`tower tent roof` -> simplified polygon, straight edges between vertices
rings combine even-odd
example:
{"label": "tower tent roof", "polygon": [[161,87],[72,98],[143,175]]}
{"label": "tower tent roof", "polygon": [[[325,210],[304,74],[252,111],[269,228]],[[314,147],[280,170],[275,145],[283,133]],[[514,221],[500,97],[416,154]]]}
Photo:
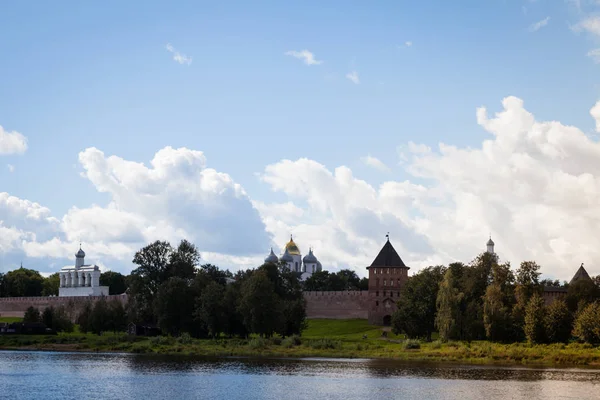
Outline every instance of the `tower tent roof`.
{"label": "tower tent roof", "polygon": [[401,267],[408,268],[404,263],[388,239],[379,253],[375,259],[372,263],[370,267]]}
{"label": "tower tent roof", "polygon": [[573,282],[581,280],[583,279],[587,280],[591,280],[590,276],[589,275],[585,269],[584,268],[582,263],[580,267],[577,271],[571,280],[570,283],[575,283]]}

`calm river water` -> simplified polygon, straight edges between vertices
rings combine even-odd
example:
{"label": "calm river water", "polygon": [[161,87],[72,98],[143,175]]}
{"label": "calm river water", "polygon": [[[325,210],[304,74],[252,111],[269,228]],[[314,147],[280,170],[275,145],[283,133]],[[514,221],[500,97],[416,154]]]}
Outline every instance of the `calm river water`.
{"label": "calm river water", "polygon": [[0,351],[0,398],[15,399],[236,399],[480,399],[488,400],[501,399],[600,399],[600,370],[506,368],[406,363],[378,360],[336,360],[312,359],[290,360],[226,359],[195,359],[183,357],[161,357],[142,355]]}

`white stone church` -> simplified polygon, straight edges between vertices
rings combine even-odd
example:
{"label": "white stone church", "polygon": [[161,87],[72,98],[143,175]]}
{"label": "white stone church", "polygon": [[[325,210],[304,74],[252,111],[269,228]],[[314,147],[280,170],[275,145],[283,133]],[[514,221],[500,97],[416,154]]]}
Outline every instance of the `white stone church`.
{"label": "white stone church", "polygon": [[109,295],[109,286],[100,286],[100,279],[101,271],[97,265],[86,265],[84,261],[85,253],[81,248],[76,254],[75,266],[66,266],[61,269],[59,273],[60,281],[59,292],[59,297],[74,296],[92,296]]}
{"label": "white stone church", "polygon": [[285,245],[283,254],[279,259],[271,247],[271,253],[265,258],[265,263],[276,263],[281,262],[285,263],[290,270],[296,272],[301,273],[300,279],[303,281],[310,277],[313,273],[322,271],[322,266],[314,254],[312,248],[309,248],[309,252],[303,259],[299,248],[293,240],[292,235],[289,242]]}

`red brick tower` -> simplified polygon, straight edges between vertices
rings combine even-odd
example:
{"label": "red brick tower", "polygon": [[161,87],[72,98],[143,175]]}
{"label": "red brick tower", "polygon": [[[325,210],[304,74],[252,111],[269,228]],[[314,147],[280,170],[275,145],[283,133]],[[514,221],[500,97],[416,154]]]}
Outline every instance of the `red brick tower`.
{"label": "red brick tower", "polygon": [[367,268],[369,272],[369,308],[368,317],[369,323],[376,325],[391,325],[391,317],[396,308],[396,304],[401,289],[408,279],[408,272],[409,268],[404,263],[390,242],[388,233],[386,242],[381,250],[371,265]]}

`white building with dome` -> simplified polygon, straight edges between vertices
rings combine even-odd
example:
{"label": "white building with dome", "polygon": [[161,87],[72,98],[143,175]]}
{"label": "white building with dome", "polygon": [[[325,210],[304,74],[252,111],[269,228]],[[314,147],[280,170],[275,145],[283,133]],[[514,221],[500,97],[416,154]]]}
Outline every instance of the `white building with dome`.
{"label": "white building with dome", "polygon": [[76,254],[75,266],[66,266],[61,269],[59,273],[60,284],[59,287],[59,297],[74,296],[92,296],[109,295],[109,286],[100,286],[100,279],[101,271],[97,265],[86,265],[84,261],[85,253],[81,248]]}
{"label": "white building with dome", "polygon": [[303,281],[310,277],[313,273],[322,271],[322,266],[314,254],[312,248],[309,248],[309,252],[303,259],[299,248],[293,240],[292,235],[289,242],[285,245],[283,253],[281,257],[277,257],[272,248],[270,254],[265,259],[265,263],[278,263],[280,262],[285,263],[290,270],[296,272],[301,273],[300,279]]}

